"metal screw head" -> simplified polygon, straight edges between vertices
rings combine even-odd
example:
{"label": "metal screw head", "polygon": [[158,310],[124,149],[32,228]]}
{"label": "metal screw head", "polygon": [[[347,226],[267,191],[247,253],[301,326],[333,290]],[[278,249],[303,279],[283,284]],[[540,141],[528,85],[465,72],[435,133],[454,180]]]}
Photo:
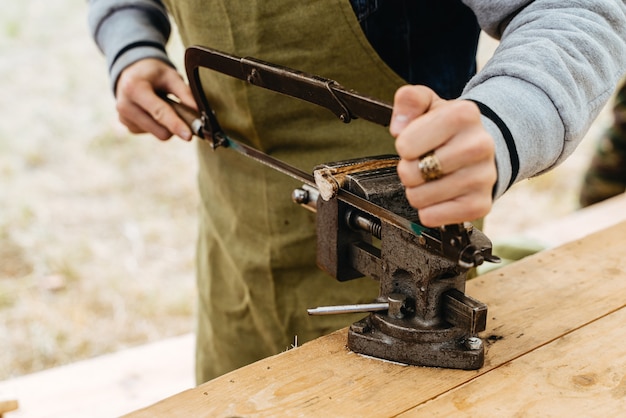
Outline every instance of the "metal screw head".
{"label": "metal screw head", "polygon": [[254,67],[248,75],[247,78],[248,83],[253,84],[255,84],[255,82],[258,78],[259,76],[257,69],[254,69]]}
{"label": "metal screw head", "polygon": [[477,337],[470,337],[465,340],[465,345],[467,349],[472,350],[477,350],[481,349],[483,343],[481,339]]}
{"label": "metal screw head", "polygon": [[304,204],[308,203],[309,199],[309,193],[305,190],[301,188],[298,188],[292,191],[292,199],[295,203],[300,204]]}

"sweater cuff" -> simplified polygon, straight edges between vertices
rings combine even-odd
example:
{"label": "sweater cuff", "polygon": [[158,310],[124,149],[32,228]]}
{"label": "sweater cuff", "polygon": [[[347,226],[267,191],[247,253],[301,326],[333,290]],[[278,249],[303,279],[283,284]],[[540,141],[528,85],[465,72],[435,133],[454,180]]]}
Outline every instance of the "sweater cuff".
{"label": "sweater cuff", "polygon": [[144,58],[156,58],[172,65],[166,54],[165,47],[169,34],[169,23],[165,21],[155,24],[143,10],[134,8],[121,8],[110,14],[100,23],[95,34],[95,40],[104,54],[108,65],[112,89],[114,93],[120,73],[129,65]]}
{"label": "sweater cuff", "polygon": [[149,45],[140,43],[130,45],[124,52],[117,56],[109,70],[111,86],[114,95],[116,95],[116,88],[119,77],[123,70],[132,64],[143,59],[150,58],[158,59],[173,67],[174,66],[169,59],[164,49]]}
{"label": "sweater cuff", "polygon": [[539,88],[523,80],[506,76],[502,76],[489,79],[465,92],[461,98],[479,103],[485,128],[494,137],[496,153],[496,162],[498,170],[498,179],[494,193],[494,198],[499,197],[511,186],[518,181],[532,177],[554,167],[563,152],[565,130],[560,116],[550,98]]}
{"label": "sweater cuff", "polygon": [[[512,162],[515,158],[509,149],[502,130],[495,121],[483,113],[481,119],[484,127],[490,134],[494,140],[495,148],[495,156],[497,172],[497,180],[494,186],[492,195],[494,200],[502,196],[514,182],[514,170]],[[481,114],[483,110],[481,107]]]}

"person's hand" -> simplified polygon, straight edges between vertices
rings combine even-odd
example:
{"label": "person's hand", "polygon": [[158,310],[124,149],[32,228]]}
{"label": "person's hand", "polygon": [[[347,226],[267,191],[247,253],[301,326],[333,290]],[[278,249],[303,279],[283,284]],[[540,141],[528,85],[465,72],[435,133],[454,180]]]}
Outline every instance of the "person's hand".
{"label": "person's hand", "polygon": [[[400,179],[405,188],[408,202],[419,211],[420,222],[426,226],[432,227],[475,220],[486,215],[492,207],[492,189],[497,179],[494,144],[493,139],[482,125],[480,112],[476,104],[470,101],[441,99],[429,88],[422,86],[403,86],[396,92],[390,128],[400,160],[397,168]],[[429,172],[438,178],[425,180]],[[434,159],[426,155],[434,151]]]}
{"label": "person's hand", "polygon": [[193,108],[197,108],[190,89],[175,69],[160,60],[148,58],[138,61],[124,69],[120,75],[116,89],[116,106],[120,120],[132,133],[151,133],[161,140],[168,140],[173,134],[185,140],[191,140],[192,136],[191,130],[187,125],[166,102],[157,95],[156,91],[174,94],[185,104]]}

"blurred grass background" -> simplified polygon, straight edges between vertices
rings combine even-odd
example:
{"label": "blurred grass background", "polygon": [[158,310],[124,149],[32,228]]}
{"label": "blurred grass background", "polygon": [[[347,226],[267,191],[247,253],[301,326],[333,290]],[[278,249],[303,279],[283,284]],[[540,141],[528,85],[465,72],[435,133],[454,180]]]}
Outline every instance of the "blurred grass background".
{"label": "blurred grass background", "polygon": [[0,0],[0,85],[0,342],[0,380],[174,335],[192,332],[195,305],[193,255],[196,232],[195,158],[192,145],[174,140],[162,144],[148,136],[132,136],[118,123],[104,61],[89,37],[86,25],[86,0],[20,1]]}

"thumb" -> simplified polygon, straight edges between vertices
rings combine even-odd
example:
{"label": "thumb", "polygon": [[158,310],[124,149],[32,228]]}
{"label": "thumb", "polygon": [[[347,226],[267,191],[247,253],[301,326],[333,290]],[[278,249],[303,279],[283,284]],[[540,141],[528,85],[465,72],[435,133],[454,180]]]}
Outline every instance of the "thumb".
{"label": "thumb", "polygon": [[435,92],[426,86],[416,85],[407,85],[399,88],[395,94],[392,115],[390,125],[390,132],[393,137],[397,137],[411,121],[429,111],[433,105],[439,98]]}

